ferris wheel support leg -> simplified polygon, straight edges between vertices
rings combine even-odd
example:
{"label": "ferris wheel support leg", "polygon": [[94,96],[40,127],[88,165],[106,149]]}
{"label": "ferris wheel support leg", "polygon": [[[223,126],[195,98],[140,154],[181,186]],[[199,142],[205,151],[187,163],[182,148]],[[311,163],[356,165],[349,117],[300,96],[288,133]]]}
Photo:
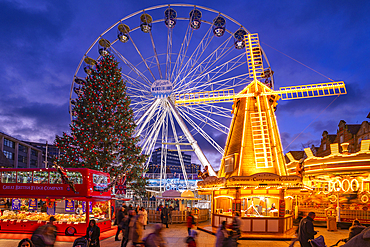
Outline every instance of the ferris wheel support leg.
{"label": "ferris wheel support leg", "polygon": [[181,128],[192,147],[193,148],[196,155],[203,166],[203,167],[208,166],[210,176],[217,176],[213,168],[206,157],[205,156],[203,152],[190,132],[185,123],[181,117],[175,106],[171,100],[168,100],[169,107],[180,127]]}

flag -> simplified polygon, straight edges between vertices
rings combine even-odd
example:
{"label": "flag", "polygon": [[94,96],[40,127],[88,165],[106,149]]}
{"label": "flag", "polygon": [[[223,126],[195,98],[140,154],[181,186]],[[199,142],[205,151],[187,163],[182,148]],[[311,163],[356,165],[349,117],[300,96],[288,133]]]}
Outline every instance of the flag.
{"label": "flag", "polygon": [[116,194],[126,194],[126,176],[125,176],[120,179],[115,187]]}

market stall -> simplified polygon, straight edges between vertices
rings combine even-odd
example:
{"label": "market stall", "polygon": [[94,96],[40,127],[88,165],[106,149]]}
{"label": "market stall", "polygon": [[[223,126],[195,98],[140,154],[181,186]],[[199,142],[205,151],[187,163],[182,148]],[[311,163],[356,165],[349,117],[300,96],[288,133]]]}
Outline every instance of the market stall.
{"label": "market stall", "polygon": [[103,189],[106,188],[109,182],[109,174],[89,169],[75,168],[66,169],[66,174],[69,180],[73,182],[74,190],[70,185],[63,183],[60,173],[55,169],[3,169],[0,171],[1,183],[0,197],[6,202],[8,206],[1,209],[0,224],[0,232],[31,233],[40,226],[46,224],[52,215],[57,219],[54,223],[57,228],[58,234],[75,235],[85,235],[89,220],[95,219],[102,232],[111,229],[110,208],[111,191],[104,192]]}

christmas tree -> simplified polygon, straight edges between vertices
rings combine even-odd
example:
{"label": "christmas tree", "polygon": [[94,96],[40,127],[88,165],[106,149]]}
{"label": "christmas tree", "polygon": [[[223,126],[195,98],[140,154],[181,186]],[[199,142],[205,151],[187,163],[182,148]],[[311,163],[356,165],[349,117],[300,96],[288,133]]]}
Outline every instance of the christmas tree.
{"label": "christmas tree", "polygon": [[110,53],[106,53],[99,61],[93,63],[96,65],[90,69],[85,81],[78,92],[78,98],[73,102],[74,106],[73,110],[74,118],[70,126],[71,134],[63,133],[63,136],[56,136],[55,142],[61,154],[58,158],[58,164],[65,167],[72,167],[87,168],[99,170],[110,173],[112,179],[120,174],[126,174],[128,189],[132,189],[141,194],[145,192],[146,179],[142,177],[143,170],[142,166],[147,157],[141,154],[141,148],[137,146],[138,138],[133,137],[135,127],[133,111],[130,107],[130,99],[126,91],[126,85],[121,76],[121,70],[118,66],[118,63]]}

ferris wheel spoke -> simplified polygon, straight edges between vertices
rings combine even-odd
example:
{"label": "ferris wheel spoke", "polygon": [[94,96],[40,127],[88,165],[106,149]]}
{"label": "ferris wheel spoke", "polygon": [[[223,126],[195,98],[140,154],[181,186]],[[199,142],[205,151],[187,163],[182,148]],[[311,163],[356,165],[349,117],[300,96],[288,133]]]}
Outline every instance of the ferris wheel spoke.
{"label": "ferris wheel spoke", "polygon": [[[194,88],[205,89],[210,86],[214,84],[211,82],[215,79],[220,77],[232,71],[245,64],[246,64],[246,61],[240,61],[244,56],[244,54],[241,54],[237,56],[210,70],[201,74],[195,78],[193,82],[188,82],[187,85],[194,82],[194,87],[188,88],[190,87],[186,86],[184,90],[178,91],[175,93],[186,93],[193,89]],[[206,83],[202,82],[203,80],[208,82]]]}
{"label": "ferris wheel spoke", "polygon": [[184,38],[177,56],[176,61],[171,73],[171,77],[169,78],[174,78],[179,72],[180,68],[181,68],[186,56],[189,46],[193,33],[193,29],[188,24],[185,34]]}
{"label": "ferris wheel spoke", "polygon": [[[204,124],[208,125],[217,130],[227,135],[229,131],[229,128],[223,124],[210,117],[207,115],[202,114],[198,111],[195,109],[187,109],[192,111],[187,111],[187,114],[191,115],[194,118],[192,119],[196,119]],[[184,109],[183,108],[180,112],[184,113]]]}
{"label": "ferris wheel spoke", "polygon": [[172,47],[172,38],[173,30],[172,28],[168,28],[167,41],[166,58],[166,79],[170,81],[171,81],[171,65]]}
{"label": "ferris wheel spoke", "polygon": [[[211,107],[209,104],[205,104],[205,105],[200,104],[195,106],[197,106],[196,110],[204,113],[202,114],[210,114],[221,117],[229,119],[231,119],[231,113],[230,109],[222,107],[220,107],[216,104],[212,104]],[[188,108],[192,110],[195,108],[190,105],[185,107]],[[211,110],[209,109],[210,107],[211,109]]]}
{"label": "ferris wheel spoke", "polygon": [[152,45],[154,54],[156,61],[157,66],[159,74],[161,79],[163,78],[160,66],[160,62],[159,61],[157,52],[154,41],[153,36],[151,31],[149,32]]}
{"label": "ferris wheel spoke", "polygon": [[119,58],[135,73],[149,86],[151,85],[151,83],[149,79],[142,73],[141,73],[139,69],[138,69],[127,59],[118,51],[113,47],[111,47],[111,48],[117,56]]}
{"label": "ferris wheel spoke", "polygon": [[146,61],[142,55],[140,51],[133,40],[131,35],[128,32],[127,34],[129,37],[131,41],[131,42],[133,45],[138,54],[141,58],[147,69],[150,73],[152,75],[154,82],[156,79],[150,68],[146,62]]}
{"label": "ferris wheel spoke", "polygon": [[180,85],[191,75],[192,75],[189,79],[188,81],[192,81],[193,78],[195,74],[201,74],[212,66],[218,61],[222,59],[222,57],[228,54],[233,47],[234,49],[234,43],[230,46],[229,44],[232,39],[232,35],[230,37],[217,47],[213,52],[200,62],[194,67],[184,76],[182,78],[179,82],[178,84]]}
{"label": "ferris wheel spoke", "polygon": [[151,125],[151,129],[148,130],[148,134],[142,146],[142,150],[145,150],[144,154],[148,155],[149,154],[148,152],[152,151],[150,147],[154,146],[154,144],[156,141],[161,128],[160,127],[166,115],[166,113],[165,111],[161,111],[161,113],[157,115],[157,117],[153,125]]}
{"label": "ferris wheel spoke", "polygon": [[130,76],[126,74],[122,74],[122,75],[131,86],[131,87],[139,89],[147,92],[150,93],[150,87],[146,84],[145,84],[142,82],[133,78]]}
{"label": "ferris wheel spoke", "polygon": [[174,122],[172,115],[170,115],[170,122],[172,127],[172,131],[174,136],[175,141],[180,163],[186,186],[188,187],[187,175],[186,170],[182,156],[181,150],[180,148],[179,141],[176,130]]}
{"label": "ferris wheel spoke", "polygon": [[[246,74],[243,74],[227,78],[215,81],[210,82],[207,86],[211,87],[213,91],[214,90],[220,90],[235,89],[241,86],[244,86],[248,84],[251,80],[249,77],[249,73],[244,73]],[[197,86],[192,86],[193,91],[198,91],[196,90],[204,89],[204,85],[199,83],[198,84]]]}
{"label": "ferris wheel spoke", "polygon": [[[140,136],[144,128],[153,117],[154,113],[155,113],[156,109],[159,105],[160,103],[160,99],[156,99],[154,102],[148,109],[138,120],[136,123],[137,126],[141,125],[142,126],[136,129],[138,129],[135,135],[136,136]],[[143,120],[144,122],[145,123],[141,124]],[[145,122],[144,120],[145,118]]]}
{"label": "ferris wheel spoke", "polygon": [[167,146],[168,140],[168,113],[167,116],[166,116],[162,126],[162,132],[161,155],[161,164],[160,177],[161,179],[160,184],[160,188],[162,184],[162,176],[165,180],[167,176],[166,170],[167,171],[166,167],[167,161],[167,154],[168,144]]}
{"label": "ferris wheel spoke", "polygon": [[176,76],[174,80],[174,84],[176,88],[178,85],[178,81],[181,74],[186,74],[190,66],[190,69],[196,64],[198,60],[202,55],[214,37],[212,29],[212,25],[210,27],[205,34],[200,42],[197,47],[192,54],[188,59],[185,64],[180,70]]}
{"label": "ferris wheel spoke", "polygon": [[224,151],[224,150],[217,142],[213,140],[211,136],[209,135],[199,126],[186,114],[182,114],[181,116],[181,110],[180,113],[181,117],[189,123],[198,133],[202,135],[202,137],[210,143],[219,153],[223,155]]}

